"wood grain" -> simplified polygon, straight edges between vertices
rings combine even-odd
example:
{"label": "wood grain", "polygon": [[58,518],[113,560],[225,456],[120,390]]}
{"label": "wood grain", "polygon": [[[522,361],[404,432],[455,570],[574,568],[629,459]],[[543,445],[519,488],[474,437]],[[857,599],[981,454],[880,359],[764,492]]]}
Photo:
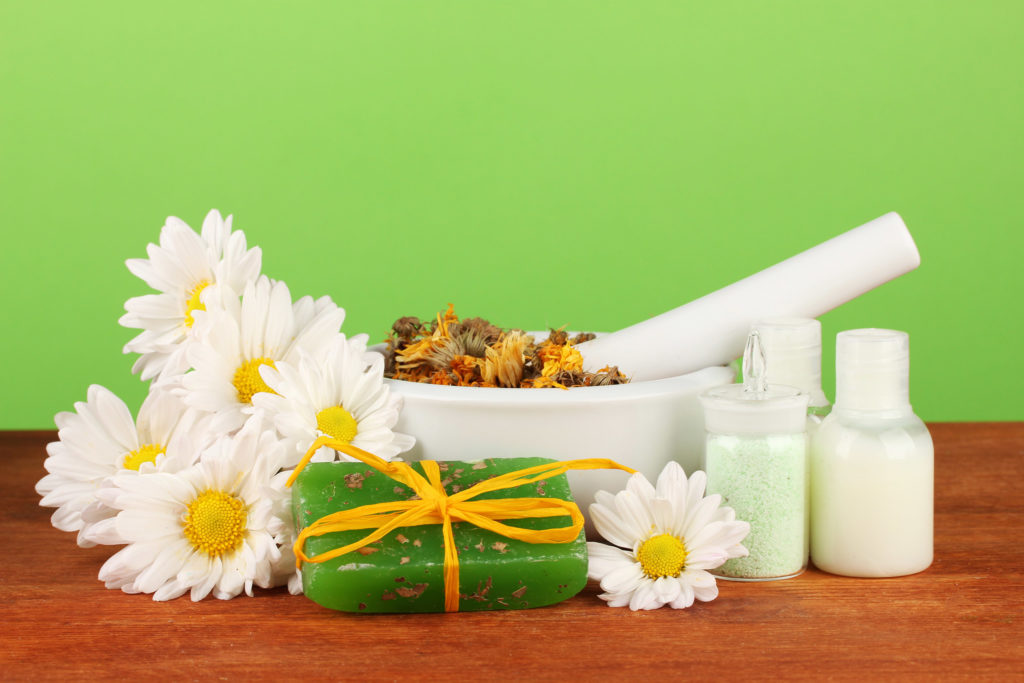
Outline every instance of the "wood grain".
{"label": "wood grain", "polygon": [[688,609],[636,613],[603,605],[593,584],[572,600],[554,607],[516,612],[382,616],[337,614],[280,590],[258,592],[255,598],[157,603],[148,597],[105,590],[95,575],[112,548],[78,549],[73,535],[53,529],[34,489],[52,432],[0,432],[0,519],[9,543],[0,560],[2,640],[0,677],[14,679],[158,677],[180,679],[267,677],[386,680],[451,676],[463,679],[634,679],[651,676],[678,678],[801,677],[848,679],[877,677],[1004,679],[1024,677],[1024,502],[1020,483],[1024,474],[1024,423],[930,425],[936,444],[936,561],[930,569],[912,577],[870,580],[835,577],[813,570],[794,580],[766,583],[722,582],[718,600]]}

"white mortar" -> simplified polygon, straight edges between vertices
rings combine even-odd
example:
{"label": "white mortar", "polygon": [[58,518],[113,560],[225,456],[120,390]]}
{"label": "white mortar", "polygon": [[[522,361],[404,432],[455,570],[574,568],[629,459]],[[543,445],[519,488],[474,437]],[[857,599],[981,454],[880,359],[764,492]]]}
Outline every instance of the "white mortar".
{"label": "white mortar", "polygon": [[[561,460],[585,458],[608,458],[642,472],[653,483],[667,461],[676,460],[689,473],[700,468],[704,439],[704,421],[698,395],[706,389],[734,381],[734,371],[728,367],[714,366],[679,377],[609,386],[554,389],[483,388],[433,385],[386,379],[390,390],[405,400],[396,430],[416,437],[414,450],[401,455],[408,460],[477,460],[486,458],[538,456]],[[570,471],[569,476],[574,497],[585,514],[596,490],[620,491],[629,475],[621,471]]]}

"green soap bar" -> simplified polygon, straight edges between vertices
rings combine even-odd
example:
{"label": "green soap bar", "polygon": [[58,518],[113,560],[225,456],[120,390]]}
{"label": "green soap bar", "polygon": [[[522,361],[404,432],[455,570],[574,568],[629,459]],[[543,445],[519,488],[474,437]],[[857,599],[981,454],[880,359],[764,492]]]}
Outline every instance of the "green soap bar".
{"label": "green soap bar", "polygon": [[[322,563],[307,563],[301,568],[305,595],[322,606],[342,611],[375,613],[444,612],[444,550],[441,524],[398,528],[374,544]],[[583,531],[571,543],[530,543],[511,539],[468,523],[453,523],[453,533],[459,557],[460,581],[460,611],[533,608],[558,603],[578,593],[586,585],[588,557]],[[411,499],[415,494],[410,488],[360,462],[311,463],[301,472],[293,487],[293,506],[299,531],[327,514],[372,503]],[[439,462],[443,486],[449,495],[500,474],[553,462],[544,458],[497,458],[474,462]],[[482,494],[475,499],[542,497],[572,501],[567,477],[563,474],[535,483]],[[304,550],[309,557],[358,541],[372,530],[352,530],[308,538]],[[506,525],[534,529],[570,526],[570,516],[555,517],[504,521]],[[421,463],[410,463],[422,475]]]}

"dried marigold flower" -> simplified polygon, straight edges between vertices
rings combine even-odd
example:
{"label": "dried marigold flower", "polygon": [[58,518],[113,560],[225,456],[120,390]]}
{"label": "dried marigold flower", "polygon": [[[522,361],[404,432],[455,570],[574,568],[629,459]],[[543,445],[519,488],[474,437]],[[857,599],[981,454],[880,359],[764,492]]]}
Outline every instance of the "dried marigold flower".
{"label": "dried marigold flower", "polygon": [[546,344],[557,346],[564,346],[569,340],[568,334],[564,330],[564,328],[559,328],[557,329],[551,329],[547,341],[546,339]]}
{"label": "dried marigold flower", "polygon": [[485,358],[488,345],[486,339],[479,333],[473,330],[466,330],[455,339],[459,344],[465,355],[469,355],[478,358]]}
{"label": "dried marigold flower", "polygon": [[396,351],[396,363],[399,369],[406,370],[411,369],[424,364],[428,364],[434,353],[439,340],[432,337],[428,337],[415,342],[404,348]]}
{"label": "dried marigold flower", "polygon": [[467,318],[462,321],[462,326],[464,330],[473,331],[480,335],[488,345],[496,343],[504,333],[502,329],[479,317]]}
{"label": "dried marigold flower", "polygon": [[422,332],[422,325],[418,317],[412,316],[407,316],[397,319],[392,327],[392,331],[402,340],[410,341],[416,336]]}
{"label": "dried marigold flower", "polygon": [[484,380],[502,387],[519,387],[523,376],[523,366],[524,362],[523,353],[527,343],[527,337],[521,331],[513,330],[504,336],[497,344],[487,349],[484,365],[481,369],[481,374]]}
{"label": "dried marigold flower", "polygon": [[530,336],[518,329],[504,331],[481,318],[469,318],[460,321],[450,303],[446,312],[437,316],[428,326],[415,317],[407,316],[396,321],[387,340],[385,375],[391,379],[448,385],[488,387],[555,388],[566,389],[575,386],[596,386],[625,383],[629,380],[615,368],[604,368],[596,374],[583,370],[583,357],[573,345],[594,338],[591,333],[582,333],[571,337],[561,328],[551,330],[548,338],[539,344]]}
{"label": "dried marigold flower", "polygon": [[465,355],[456,355],[450,362],[450,367],[452,372],[459,380],[459,385],[471,385],[482,380],[479,368],[484,361],[473,356]]}
{"label": "dried marigold flower", "polygon": [[443,315],[439,313],[436,318],[430,325],[430,331],[434,334],[440,333],[441,336],[449,336],[449,332],[448,328],[450,324],[456,324],[460,321],[454,312],[453,304],[449,303],[447,311]]}
{"label": "dried marigold flower", "polygon": [[628,383],[628,378],[622,374],[616,366],[606,367],[589,377],[589,386],[597,386],[614,385]]}
{"label": "dried marigold flower", "polygon": [[484,359],[488,346],[476,332],[468,331],[454,332],[456,325],[450,325],[449,330],[454,336],[440,339],[426,355],[426,361],[436,368],[448,368],[456,356],[471,356]]}
{"label": "dried marigold flower", "polygon": [[546,377],[551,377],[564,372],[582,371],[582,354],[567,342],[562,346],[553,345],[542,348],[538,355],[545,361],[541,374]]}

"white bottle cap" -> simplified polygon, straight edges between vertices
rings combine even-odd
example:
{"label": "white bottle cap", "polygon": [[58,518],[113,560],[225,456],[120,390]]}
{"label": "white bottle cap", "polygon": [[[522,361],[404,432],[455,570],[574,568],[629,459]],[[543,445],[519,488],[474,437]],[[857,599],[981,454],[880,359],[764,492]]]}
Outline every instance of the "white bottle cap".
{"label": "white bottle cap", "polygon": [[717,434],[748,435],[790,434],[805,432],[806,416],[809,396],[794,387],[779,385],[768,385],[765,391],[751,392],[742,385],[735,384],[716,387],[701,394],[700,399],[704,409],[706,431]]}
{"label": "white bottle cap", "polygon": [[766,369],[767,383],[793,386],[810,396],[810,406],[827,406],[828,402],[821,388],[821,324],[817,319],[797,317],[773,317],[758,322],[753,326],[759,333],[767,360]]}
{"label": "white bottle cap", "polygon": [[909,406],[909,336],[906,332],[882,329],[859,329],[843,331],[837,335],[836,356],[837,387],[836,392],[836,409],[867,411],[889,410],[900,409]]}

